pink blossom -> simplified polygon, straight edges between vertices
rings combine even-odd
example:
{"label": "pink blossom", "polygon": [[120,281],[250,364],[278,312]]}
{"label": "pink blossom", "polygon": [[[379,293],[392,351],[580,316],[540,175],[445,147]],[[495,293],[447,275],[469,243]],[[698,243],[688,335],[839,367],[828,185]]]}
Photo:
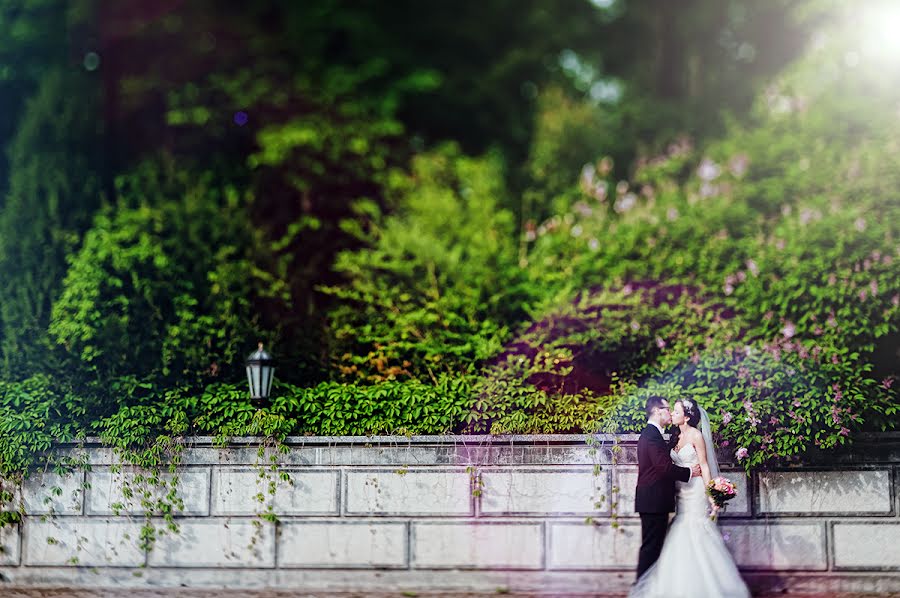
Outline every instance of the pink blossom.
{"label": "pink blossom", "polygon": [[801,403],[799,399],[794,399],[793,403],[791,404],[796,407],[800,407],[801,405]]}
{"label": "pink blossom", "polygon": [[807,349],[804,345],[799,345],[798,355],[801,359],[805,359],[809,357],[809,353]]}
{"label": "pink blossom", "polygon": [[724,412],[722,416],[722,421],[723,425],[728,425],[732,420],[732,415],[728,412]]}
{"label": "pink blossom", "polygon": [[727,440],[723,440],[720,444],[720,446],[724,448],[729,446],[730,442]]}
{"label": "pink blossom", "polygon": [[656,339],[656,344],[659,349],[662,349],[666,347],[666,342],[662,338],[658,337]]}
{"label": "pink blossom", "polygon": [[738,460],[740,461],[747,457],[748,457],[749,452],[747,448],[741,447],[735,453]]}
{"label": "pink blossom", "polygon": [[822,335],[824,331],[821,326],[816,326],[813,330],[813,334],[816,336],[820,336]]}
{"label": "pink blossom", "polygon": [[763,319],[766,321],[770,321],[774,316],[774,314],[772,310],[768,311],[763,315]]}
{"label": "pink blossom", "polygon": [[759,272],[759,268],[756,262],[752,259],[747,259],[745,264],[749,272],[754,276],[758,276]]}
{"label": "pink blossom", "polygon": [[704,181],[711,181],[716,179],[720,173],[720,168],[716,163],[709,158],[704,158],[698,168],[697,173],[699,178]]}
{"label": "pink blossom", "polygon": [[886,389],[890,389],[892,386],[894,379],[891,377],[886,377],[881,382],[882,386]]}
{"label": "pink blossom", "polygon": [[840,362],[838,355],[834,354],[831,358],[831,363],[835,365],[838,365]]}
{"label": "pink blossom", "polygon": [[796,332],[796,327],[791,321],[787,321],[781,331],[785,338],[790,338],[794,336]]}
{"label": "pink blossom", "polygon": [[864,301],[866,300],[868,295],[866,290],[864,289],[863,289],[859,291],[859,297],[860,301]]}
{"label": "pink blossom", "polygon": [[726,296],[730,296],[734,291],[734,287],[730,284],[726,283],[723,288],[723,291]]}
{"label": "pink blossom", "polygon": [[827,326],[832,327],[832,328],[837,326],[837,321],[834,314],[835,313],[831,313],[826,321]]}
{"label": "pink blossom", "polygon": [[738,154],[733,156],[729,162],[729,169],[732,175],[740,179],[747,171],[749,164],[749,157],[745,154]]}
{"label": "pink blossom", "polygon": [[828,278],[828,283],[830,286],[834,286],[837,282],[837,278],[835,274],[830,274]]}
{"label": "pink blossom", "polygon": [[775,425],[779,423],[777,417],[773,416],[771,416],[769,422],[771,425]]}
{"label": "pink blossom", "polygon": [[841,427],[839,434],[843,436],[848,436],[850,431],[849,429],[845,427]]}

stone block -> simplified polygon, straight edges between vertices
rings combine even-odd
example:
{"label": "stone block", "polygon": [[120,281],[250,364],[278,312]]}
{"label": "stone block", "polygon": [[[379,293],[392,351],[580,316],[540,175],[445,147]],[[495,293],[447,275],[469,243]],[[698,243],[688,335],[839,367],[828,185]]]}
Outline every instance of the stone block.
{"label": "stone block", "polygon": [[726,543],[739,567],[751,569],[782,570],[825,570],[827,566],[825,546],[825,531],[823,523],[793,523],[785,522],[760,524],[747,522],[722,524],[720,528]]}
{"label": "stone block", "polygon": [[582,522],[550,522],[549,527],[549,544],[548,569],[589,569],[632,568],[636,566],[641,540],[640,526],[633,524],[621,525],[614,529],[609,523],[593,524]]}
{"label": "stone block", "polygon": [[543,524],[538,522],[526,523],[503,523],[495,522],[459,523],[413,522],[411,534],[411,544],[412,564],[414,568],[468,568],[541,569],[543,561]]}
{"label": "stone block", "polygon": [[581,465],[604,464],[611,463],[612,452],[610,442],[605,445],[587,446],[583,447],[561,446],[551,446],[546,448],[546,460],[542,463],[563,465],[564,464],[577,464]]}
{"label": "stone block", "polygon": [[181,465],[250,465],[267,466],[271,464],[271,457],[275,457],[277,465],[315,465],[317,461],[318,447],[291,447],[287,454],[276,450],[268,449],[260,457],[258,448],[246,447],[223,448],[211,447],[193,447],[185,449],[181,456]]}
{"label": "stone block", "polygon": [[727,503],[725,510],[721,514],[721,519],[738,516],[746,516],[751,514],[750,479],[744,470],[723,470],[720,475],[730,480],[734,483],[737,493],[735,497]]}
{"label": "stone block", "polygon": [[34,472],[23,482],[22,489],[23,504],[26,514],[31,515],[47,514],[52,513],[58,515],[81,515],[83,511],[84,497],[84,471],[78,470],[65,475],[61,475],[51,472]]}
{"label": "stone block", "polygon": [[20,563],[20,525],[12,525],[0,528],[0,566],[18,566]]}
{"label": "stone block", "polygon": [[148,556],[148,564],[152,567],[175,567],[268,568],[274,567],[275,553],[274,524],[255,518],[246,519],[228,518],[208,518],[200,520],[184,520],[179,522],[179,532],[167,534],[158,540]]}
{"label": "stone block", "polygon": [[630,469],[617,468],[614,478],[613,494],[613,498],[616,503],[615,509],[618,515],[624,517],[631,517],[637,515],[634,510],[635,492],[638,474],[636,469],[628,468]]}
{"label": "stone block", "polygon": [[[141,504],[145,499],[154,502],[158,500],[170,501],[166,496],[172,489],[173,474],[169,473],[160,473],[156,482],[150,481],[151,476],[150,472],[135,470],[131,468],[121,472],[99,469],[89,472],[87,478],[90,485],[86,507],[86,515],[144,514],[146,510]],[[209,515],[210,471],[206,468],[198,469],[192,468],[177,472],[176,496],[183,504],[182,508],[176,508],[173,514],[184,515]],[[126,498],[126,489],[132,494]]]}
{"label": "stone block", "polygon": [[464,471],[452,470],[415,470],[402,468],[394,470],[362,471],[350,471],[346,473],[345,515],[472,515],[472,492],[470,474]]}
{"label": "stone block", "polygon": [[320,447],[318,455],[319,463],[325,465],[402,465],[408,466],[419,465],[432,465],[442,463],[449,463],[446,447],[411,446],[405,445],[375,445],[369,446]]}
{"label": "stone block", "polygon": [[315,522],[288,522],[282,522],[278,544],[278,567],[339,567],[405,568],[407,563],[407,523],[347,522],[343,521]]}
{"label": "stone block", "polygon": [[852,523],[836,522],[833,527],[834,549],[834,565],[836,569],[900,570],[900,523],[878,521],[863,523]]}
{"label": "stone block", "polygon": [[893,512],[891,497],[891,476],[889,470],[870,470],[866,471],[805,471],[761,472],[759,476],[759,512],[765,514],[769,513],[816,514],[828,513],[841,514],[889,514]]}
{"label": "stone block", "polygon": [[[285,469],[273,472],[266,469],[261,470],[238,468],[214,468],[212,479],[212,515],[252,515],[266,511],[271,505],[277,515],[335,515],[339,513],[338,493],[339,471],[316,471]],[[290,482],[281,479],[280,473],[287,473],[290,477]],[[276,484],[274,497],[270,492],[270,483]],[[262,472],[268,477],[259,477]],[[260,503],[259,494],[263,499]]]}
{"label": "stone block", "polygon": [[554,471],[540,470],[533,471],[485,470],[481,472],[482,487],[481,510],[482,514],[538,514],[547,513],[570,514],[592,514],[609,511],[609,472],[604,469],[594,473],[593,468]]}
{"label": "stone block", "polygon": [[92,567],[117,566],[142,566],[145,561],[145,552],[139,547],[141,523],[115,519],[72,517],[50,519],[42,522],[40,518],[26,517],[23,527],[23,542],[24,564],[30,566],[69,566]]}

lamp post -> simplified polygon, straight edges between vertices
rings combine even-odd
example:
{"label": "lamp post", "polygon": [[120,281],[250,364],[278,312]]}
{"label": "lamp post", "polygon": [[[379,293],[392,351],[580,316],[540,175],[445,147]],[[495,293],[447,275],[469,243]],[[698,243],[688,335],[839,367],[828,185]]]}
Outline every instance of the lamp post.
{"label": "lamp post", "polygon": [[247,358],[246,367],[250,391],[251,400],[258,404],[265,403],[268,399],[274,375],[274,361],[271,356],[263,348],[263,343],[259,342],[258,349]]}

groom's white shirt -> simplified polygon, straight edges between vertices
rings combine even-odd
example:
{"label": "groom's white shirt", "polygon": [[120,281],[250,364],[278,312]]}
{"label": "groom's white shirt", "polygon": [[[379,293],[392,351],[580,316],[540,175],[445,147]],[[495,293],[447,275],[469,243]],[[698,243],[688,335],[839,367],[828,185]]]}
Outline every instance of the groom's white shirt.
{"label": "groom's white shirt", "polygon": [[647,421],[649,422],[647,423],[652,425],[658,429],[661,435],[663,435],[663,430],[661,426],[655,422],[651,421]]}

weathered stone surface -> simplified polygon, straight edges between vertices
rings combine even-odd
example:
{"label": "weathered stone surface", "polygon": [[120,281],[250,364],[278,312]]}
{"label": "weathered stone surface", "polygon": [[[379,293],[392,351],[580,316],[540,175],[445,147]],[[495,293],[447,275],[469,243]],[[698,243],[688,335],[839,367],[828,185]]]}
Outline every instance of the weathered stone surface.
{"label": "weathered stone surface", "polygon": [[22,486],[22,496],[25,512],[30,515],[52,513],[58,515],[81,515],[83,511],[84,497],[84,471],[78,470],[65,475],[61,475],[51,472],[34,472],[25,480]]}
{"label": "weathered stone surface", "polygon": [[760,472],[759,477],[759,508],[761,513],[796,513],[889,514],[892,510],[890,487],[891,477],[889,469],[866,471],[814,471]]}
{"label": "weathered stone surface", "polygon": [[315,522],[288,522],[282,524],[278,541],[278,567],[405,567],[407,563],[407,523],[358,522],[332,521],[319,523]]}
{"label": "weathered stone surface", "polygon": [[271,464],[273,458],[278,465],[315,465],[317,461],[319,448],[315,447],[293,446],[286,454],[268,447],[260,457],[258,448],[244,446],[223,448],[209,447],[194,447],[185,449],[181,455],[181,465],[245,465],[266,467]]}
{"label": "weathered stone surface", "polygon": [[744,470],[723,470],[720,475],[730,480],[734,483],[737,493],[735,497],[727,503],[725,510],[721,512],[721,518],[726,518],[738,516],[745,516],[751,513],[750,479]]}
{"label": "weathered stone surface", "polygon": [[834,545],[834,566],[840,569],[885,569],[900,570],[900,523],[879,521],[864,523],[852,523],[836,522],[833,529]]}
{"label": "weathered stone surface", "polygon": [[345,446],[341,447],[319,447],[318,462],[322,465],[421,465],[450,464],[454,462],[451,457],[452,447],[402,446]]}
{"label": "weathered stone surface", "polygon": [[[339,471],[311,471],[291,469],[283,469],[273,472],[266,469],[261,470],[238,468],[215,468],[212,477],[212,515],[253,515],[267,510],[270,504],[277,515],[317,514],[326,515],[339,513],[338,493]],[[290,482],[280,479],[281,472],[290,475]],[[270,492],[270,483],[276,484],[274,497]],[[266,477],[260,477],[261,472]]]}
{"label": "weathered stone surface", "polygon": [[616,505],[615,509],[618,515],[622,517],[628,517],[637,516],[634,510],[635,492],[638,474],[636,468],[626,468],[618,467],[614,477],[613,491],[612,495]]}
{"label": "weathered stone surface", "polygon": [[595,445],[597,446],[577,447],[553,446],[547,448],[546,464],[607,464],[611,462],[612,454],[610,445],[605,446]]}
{"label": "weathered stone surface", "polygon": [[412,565],[416,568],[504,568],[537,569],[542,568],[543,554],[543,523],[503,523],[493,522],[461,523],[413,522],[411,534]]}
{"label": "weathered stone surface", "polygon": [[543,471],[481,470],[482,487],[481,512],[485,514],[536,514],[547,513],[593,514],[609,511],[609,473],[603,469],[595,473],[592,468],[575,470]]}
{"label": "weathered stone surface", "polygon": [[633,568],[636,564],[641,541],[640,526],[632,524],[620,525],[616,530],[608,523],[591,524],[584,522],[549,522],[549,544],[548,569],[586,569]]}
{"label": "weathered stone surface", "polygon": [[159,539],[147,558],[149,566],[180,567],[267,568],[275,566],[274,525],[256,518],[243,519],[233,518],[209,518],[179,521],[179,533],[169,533]]}
{"label": "weathered stone surface", "polygon": [[346,473],[346,493],[345,514],[354,515],[388,514],[413,515],[468,515],[472,513],[472,494],[470,474],[460,470],[415,470],[402,468],[391,471],[351,471]]}
{"label": "weathered stone surface", "polygon": [[755,523],[744,522],[724,524],[720,526],[724,539],[739,566],[746,568],[777,570],[789,569],[800,570],[825,570],[827,566],[824,523]]}
{"label": "weathered stone surface", "polygon": [[0,566],[16,566],[20,564],[20,529],[19,525],[13,525],[0,528]]}
{"label": "weathered stone surface", "polygon": [[[147,480],[151,473],[144,471],[129,471],[115,472],[108,470],[98,469],[88,473],[89,490],[87,494],[86,515],[144,514],[146,510],[141,504],[146,492],[150,493],[149,501],[163,500],[169,502],[167,496],[172,490],[173,475],[167,472],[159,474],[157,484]],[[177,475],[176,497],[183,502],[183,508],[175,508],[173,513],[181,515],[208,515],[209,511],[210,472],[208,468],[181,470]],[[130,498],[126,498],[125,493],[127,487],[132,494]]]}
{"label": "weathered stone surface", "polygon": [[117,519],[73,517],[55,518],[42,522],[40,518],[26,517],[23,528],[23,564],[31,566],[88,566],[93,567],[116,566],[139,566],[145,563],[145,552],[139,547],[140,523]]}

